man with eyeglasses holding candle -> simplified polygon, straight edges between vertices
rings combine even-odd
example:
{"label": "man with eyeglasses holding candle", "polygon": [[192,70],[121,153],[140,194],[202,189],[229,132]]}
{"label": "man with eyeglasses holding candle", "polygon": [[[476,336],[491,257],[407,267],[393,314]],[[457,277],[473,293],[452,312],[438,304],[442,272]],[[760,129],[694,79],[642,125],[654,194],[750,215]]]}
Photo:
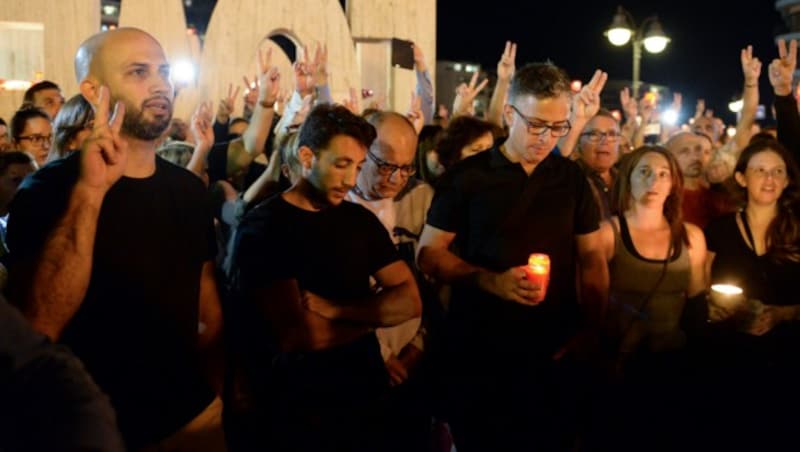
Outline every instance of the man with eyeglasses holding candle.
{"label": "man with eyeglasses holding candle", "polygon": [[[581,389],[566,359],[587,342],[588,334],[576,334],[582,326],[576,287],[576,264],[580,263],[581,306],[586,314],[584,326],[597,326],[605,308],[605,298],[608,288],[608,270],[601,253],[598,229],[600,216],[585,175],[575,163],[552,153],[557,141],[570,131],[570,82],[562,70],[549,63],[535,63],[518,70],[513,77],[503,116],[510,129],[507,141],[460,163],[445,173],[437,189],[420,242],[418,260],[421,269],[429,276],[454,286],[448,314],[447,390],[448,416],[458,450],[567,450],[574,447],[577,424],[575,405]],[[547,254],[550,262],[549,284],[543,301],[537,302],[543,288],[526,279],[523,267],[532,253]],[[460,255],[449,251],[454,244]]]}

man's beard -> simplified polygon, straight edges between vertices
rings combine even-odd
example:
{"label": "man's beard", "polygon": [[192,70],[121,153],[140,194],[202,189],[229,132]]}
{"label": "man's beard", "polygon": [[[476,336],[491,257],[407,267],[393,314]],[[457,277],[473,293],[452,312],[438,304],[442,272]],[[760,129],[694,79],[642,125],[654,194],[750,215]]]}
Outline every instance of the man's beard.
{"label": "man's beard", "polygon": [[[158,139],[168,129],[172,116],[172,102],[169,103],[169,110],[166,116],[149,120],[144,117],[144,108],[135,108],[129,103],[125,101],[125,114],[121,128],[121,132],[130,137],[146,141],[150,141]],[[146,100],[142,105],[146,104]]]}

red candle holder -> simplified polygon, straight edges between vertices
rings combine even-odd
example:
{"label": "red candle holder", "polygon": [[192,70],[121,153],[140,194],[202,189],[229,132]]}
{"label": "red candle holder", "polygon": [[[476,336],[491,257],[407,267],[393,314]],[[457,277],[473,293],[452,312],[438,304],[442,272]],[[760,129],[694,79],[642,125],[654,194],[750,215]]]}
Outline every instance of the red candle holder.
{"label": "red candle holder", "polygon": [[539,295],[530,301],[538,303],[544,300],[549,282],[550,274],[550,259],[547,254],[537,253],[529,255],[528,264],[524,268],[526,275],[526,279],[533,284],[540,287]]}

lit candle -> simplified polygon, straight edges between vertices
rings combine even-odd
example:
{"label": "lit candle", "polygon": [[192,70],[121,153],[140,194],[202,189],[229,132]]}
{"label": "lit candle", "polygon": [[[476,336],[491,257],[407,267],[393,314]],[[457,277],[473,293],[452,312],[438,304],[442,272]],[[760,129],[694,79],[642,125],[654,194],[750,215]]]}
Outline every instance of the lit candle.
{"label": "lit candle", "polygon": [[526,279],[533,284],[541,287],[541,289],[538,296],[530,301],[538,303],[544,300],[550,276],[550,260],[548,254],[534,253],[529,256],[528,265],[524,267],[526,275]]}
{"label": "lit candle", "polygon": [[726,308],[735,308],[744,302],[743,289],[737,286],[729,284],[713,284],[711,287],[712,290],[711,295],[712,302],[721,307]]}

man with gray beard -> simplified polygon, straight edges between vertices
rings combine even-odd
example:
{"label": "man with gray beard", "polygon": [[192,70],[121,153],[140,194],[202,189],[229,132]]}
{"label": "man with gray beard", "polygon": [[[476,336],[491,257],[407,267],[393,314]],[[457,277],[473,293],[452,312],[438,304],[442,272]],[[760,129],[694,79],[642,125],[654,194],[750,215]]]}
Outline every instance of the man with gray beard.
{"label": "man with gray beard", "polygon": [[216,250],[212,219],[202,182],[195,175],[156,156],[156,141],[170,124],[174,94],[168,64],[160,44],[150,35],[138,29],[122,28],[92,36],[81,45],[74,60],[81,93],[95,109],[94,127],[81,151],[46,166],[23,183],[11,207],[8,226],[9,266],[9,298],[19,307],[37,331],[72,348],[103,391],[110,395],[126,445],[129,450],[225,450],[220,420],[221,404],[215,392],[218,368],[207,364],[221,361],[216,354],[222,326],[220,304],[212,265]]}

